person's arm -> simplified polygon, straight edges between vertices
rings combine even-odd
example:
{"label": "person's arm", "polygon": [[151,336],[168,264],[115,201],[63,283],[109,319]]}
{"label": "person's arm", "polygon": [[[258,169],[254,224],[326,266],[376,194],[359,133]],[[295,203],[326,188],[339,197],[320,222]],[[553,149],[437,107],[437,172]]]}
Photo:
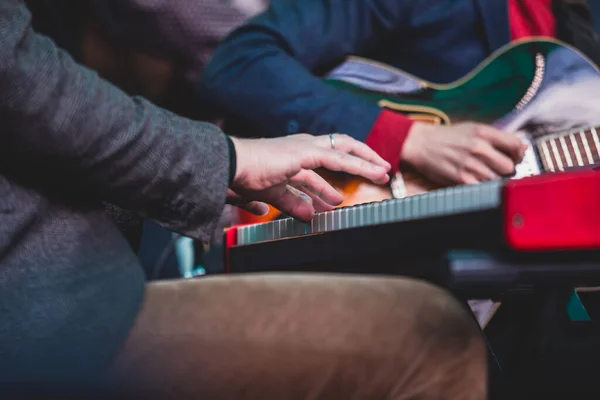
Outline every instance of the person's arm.
{"label": "person's arm", "polygon": [[[348,55],[360,53],[375,46],[392,32],[408,26],[413,1],[399,0],[317,0],[289,1],[274,1],[268,10],[237,29],[220,44],[205,69],[198,89],[199,95],[217,102],[224,112],[250,122],[266,135],[277,136],[299,132],[318,134],[341,132],[378,147],[386,147],[393,157],[385,157],[390,163],[399,157],[401,146],[412,122],[405,117],[383,116],[383,121],[379,119],[381,110],[378,106],[359,97],[326,84],[315,73],[331,67]],[[390,140],[382,140],[383,136]]]}
{"label": "person's arm", "polygon": [[37,184],[47,184],[51,188],[68,187],[80,195],[88,193],[153,219],[170,229],[203,240],[209,236],[224,206],[230,171],[227,138],[216,126],[180,118],[139,98],[132,98],[101,79],[93,72],[77,64],[49,40],[33,31],[30,25],[30,14],[21,0],[0,1],[0,122],[0,161],[3,173],[14,174],[30,179]]}

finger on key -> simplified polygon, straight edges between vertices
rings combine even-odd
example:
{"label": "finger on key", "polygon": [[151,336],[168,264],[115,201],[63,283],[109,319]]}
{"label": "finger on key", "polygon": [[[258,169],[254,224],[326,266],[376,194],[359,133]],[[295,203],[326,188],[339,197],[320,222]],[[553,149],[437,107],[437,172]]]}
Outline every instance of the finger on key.
{"label": "finger on key", "polygon": [[303,170],[290,179],[290,185],[297,187],[302,187],[309,191],[324,202],[333,206],[338,205],[343,201],[343,196],[322,177],[314,171],[308,170]]}
{"label": "finger on key", "polygon": [[286,185],[285,190],[281,193],[269,197],[264,200],[271,204],[279,210],[301,221],[306,222],[310,221],[313,217],[315,213],[315,209],[311,197],[305,193],[291,186]]}

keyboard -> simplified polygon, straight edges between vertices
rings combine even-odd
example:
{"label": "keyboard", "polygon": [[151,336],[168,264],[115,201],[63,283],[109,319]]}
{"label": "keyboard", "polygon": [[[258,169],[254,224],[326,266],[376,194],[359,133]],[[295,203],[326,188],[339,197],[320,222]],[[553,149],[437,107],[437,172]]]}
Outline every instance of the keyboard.
{"label": "keyboard", "polygon": [[470,249],[527,254],[550,254],[553,258],[557,252],[600,250],[600,172],[594,168],[527,177],[517,180],[509,179],[443,189],[405,198],[352,206],[316,214],[308,224],[289,217],[265,223],[235,226],[225,231],[225,258],[227,272],[308,271],[392,273],[410,260],[436,257],[450,250]]}

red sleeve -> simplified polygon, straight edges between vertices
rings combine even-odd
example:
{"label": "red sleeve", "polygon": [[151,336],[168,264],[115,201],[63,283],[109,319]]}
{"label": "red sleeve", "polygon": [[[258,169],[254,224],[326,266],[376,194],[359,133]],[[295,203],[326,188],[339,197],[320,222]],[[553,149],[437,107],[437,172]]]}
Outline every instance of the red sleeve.
{"label": "red sleeve", "polygon": [[552,0],[508,0],[508,10],[511,36],[511,40],[516,40],[522,38],[533,36],[544,36],[555,37],[556,33],[555,20],[552,9]]}
{"label": "red sleeve", "polygon": [[414,121],[411,119],[399,113],[383,109],[380,114],[367,137],[365,143],[369,146],[383,158],[392,165],[391,173],[394,174],[399,170],[400,158],[405,141]]}

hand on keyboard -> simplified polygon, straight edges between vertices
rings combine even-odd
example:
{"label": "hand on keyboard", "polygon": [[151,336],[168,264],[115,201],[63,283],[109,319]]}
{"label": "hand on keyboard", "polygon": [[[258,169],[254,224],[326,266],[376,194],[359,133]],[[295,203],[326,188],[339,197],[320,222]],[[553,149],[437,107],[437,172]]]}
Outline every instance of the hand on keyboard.
{"label": "hand on keyboard", "polygon": [[343,201],[342,196],[324,179],[313,170],[319,168],[348,173],[368,179],[380,185],[389,182],[388,170],[392,167],[365,144],[343,134],[316,136],[305,134],[298,134],[285,137],[270,139],[246,139],[232,138],[236,152],[236,173],[228,198],[229,203],[240,206],[254,213],[263,213],[265,208],[263,203],[267,203],[288,214],[302,221],[309,221],[316,211],[325,211],[330,210]]}

